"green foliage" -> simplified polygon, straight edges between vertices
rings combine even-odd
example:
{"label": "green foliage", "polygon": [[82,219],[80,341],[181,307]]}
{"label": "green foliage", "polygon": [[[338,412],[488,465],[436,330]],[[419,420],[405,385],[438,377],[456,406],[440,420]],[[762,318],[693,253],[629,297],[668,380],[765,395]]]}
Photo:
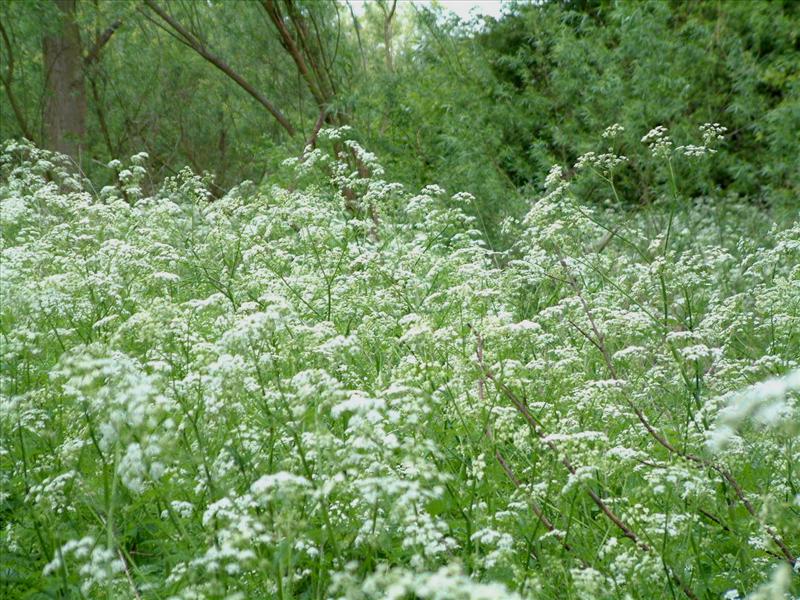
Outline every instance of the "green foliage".
{"label": "green foliage", "polygon": [[439,26],[426,37],[423,52],[408,69],[414,74],[405,94],[396,101],[423,139],[418,155],[439,157],[438,171],[469,189],[467,171],[500,187],[507,176],[515,188],[542,185],[541,174],[555,163],[570,167],[581,153],[596,149],[596,132],[616,122],[626,127],[624,143],[633,167],[629,180],[620,183],[626,203],[639,204],[653,201],[652,193],[659,193],[657,174],[646,172],[647,163],[637,151],[639,138],[657,123],[669,127],[679,139],[686,138],[697,122],[723,122],[730,130],[729,154],[709,172],[686,172],[694,191],[705,193],[720,188],[754,198],[795,198],[798,193],[800,105],[800,56],[797,45],[800,14],[797,3],[747,2],[698,3],[632,2],[551,3],[540,5],[521,4],[501,21],[489,21],[478,34],[466,33],[456,25]]}
{"label": "green foliage", "polygon": [[[726,154],[708,169],[691,169],[679,174],[693,194],[709,194],[719,189],[761,203],[793,203],[798,193],[800,108],[800,10],[796,2],[744,2],[557,2],[512,4],[503,18],[463,23],[441,11],[400,3],[386,29],[391,2],[369,4],[361,15],[344,4],[277,2],[286,16],[295,5],[312,39],[306,65],[318,64],[333,86],[324,106],[337,125],[350,124],[362,142],[382,156],[393,178],[419,187],[433,181],[451,190],[468,190],[479,199],[473,210],[488,238],[505,247],[500,225],[504,216],[521,216],[524,205],[519,194],[537,193],[551,164],[570,168],[585,151],[606,151],[596,144],[596,133],[615,122],[626,127],[619,146],[630,158],[630,170],[617,184],[624,205],[650,204],[668,192],[668,180],[661,171],[650,171],[638,140],[654,125],[668,126],[678,144],[690,143],[697,123],[718,122],[729,128]],[[78,2],[78,16],[86,53],[104,30],[119,19],[122,23],[87,70],[89,125],[82,168],[97,182],[114,180],[100,164],[146,149],[155,183],[186,166],[215,174],[217,196],[242,179],[258,180],[277,174],[279,161],[288,154],[298,154],[312,136],[320,108],[277,31],[258,3],[176,2],[168,3],[169,13],[286,114],[299,133],[290,139],[261,105],[195,51],[177,41],[173,31],[144,4]],[[15,59],[11,89],[36,140],[40,138],[42,114],[41,34],[55,21],[52,2],[6,2],[1,9],[10,42],[2,56]],[[4,93],[0,136],[19,136],[20,128]],[[606,200],[595,189],[594,202]]]}

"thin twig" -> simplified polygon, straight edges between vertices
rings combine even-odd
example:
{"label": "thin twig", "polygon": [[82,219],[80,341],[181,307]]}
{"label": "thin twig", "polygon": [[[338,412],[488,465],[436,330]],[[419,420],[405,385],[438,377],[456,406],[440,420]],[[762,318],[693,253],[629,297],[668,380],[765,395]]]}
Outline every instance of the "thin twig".
{"label": "thin twig", "polygon": [[[507,385],[496,379],[494,375],[486,366],[483,360],[482,341],[479,344],[481,351],[479,358],[479,365],[483,376],[491,380],[495,386],[515,407],[524,418],[537,438],[547,446],[556,456],[560,456],[560,461],[571,474],[575,475],[577,471],[566,453],[559,453],[557,448],[553,442],[546,439],[542,424],[530,411],[526,405]],[[586,491],[592,500],[615,526],[622,532],[623,536],[631,540],[637,548],[648,554],[654,554],[652,547],[638,536],[602,499],[592,488],[585,487]],[[692,600],[699,600],[694,592],[673,569],[665,565],[665,570],[680,588],[686,596]],[[482,340],[479,333],[472,329],[478,340]]]}
{"label": "thin twig", "polygon": [[[509,465],[496,445],[490,423],[487,424],[484,434],[494,447],[494,452],[495,458],[500,465],[506,475],[516,488],[520,488],[522,484]],[[476,330],[471,328],[477,339],[477,345],[476,354],[478,359],[478,363],[481,367],[481,373],[477,383],[478,395],[482,405],[485,405],[485,376],[483,366],[483,340]],[[555,531],[555,527],[535,500],[529,498],[530,507],[540,521],[549,532]],[[573,548],[566,542],[559,537],[559,541],[564,548],[569,551],[573,551]]]}
{"label": "thin twig", "polygon": [[[747,511],[764,529],[781,551],[782,555],[792,567],[796,566],[798,560],[774,527],[764,522],[760,517],[745,493],[740,483],[726,467],[713,461],[680,449],[675,446],[651,424],[641,409],[629,400],[625,401],[651,437],[666,450],[688,462],[715,471],[732,487],[737,498]],[[612,378],[617,379],[617,372],[604,338],[596,324],[593,313],[586,300],[576,278],[569,271],[566,262],[562,256],[560,262],[565,271],[568,284],[572,287],[582,306],[594,334],[594,338],[584,330],[572,323],[575,328],[591,343],[600,351],[608,371]]]}
{"label": "thin twig", "polygon": [[127,562],[121,550],[118,547],[117,551],[119,558],[122,563],[123,567],[125,573],[131,588],[137,600],[141,600],[140,594],[130,573]]}

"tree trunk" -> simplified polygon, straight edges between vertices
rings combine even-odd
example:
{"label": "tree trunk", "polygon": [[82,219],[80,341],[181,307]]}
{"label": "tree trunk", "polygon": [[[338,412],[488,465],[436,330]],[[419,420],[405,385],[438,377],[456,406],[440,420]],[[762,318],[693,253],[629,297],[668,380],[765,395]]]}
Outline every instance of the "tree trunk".
{"label": "tree trunk", "polygon": [[385,3],[381,3],[380,7],[384,14],[384,45],[386,68],[389,73],[394,73],[394,69],[392,49],[392,23],[395,13],[397,5],[397,0],[393,0],[391,9],[387,11]]}
{"label": "tree trunk", "polygon": [[43,41],[46,101],[44,117],[44,137],[47,147],[70,156],[77,161],[85,143],[87,103],[84,80],[83,61],[79,29],[75,18],[76,0],[53,0],[60,14],[58,26],[55,32],[45,34]]}

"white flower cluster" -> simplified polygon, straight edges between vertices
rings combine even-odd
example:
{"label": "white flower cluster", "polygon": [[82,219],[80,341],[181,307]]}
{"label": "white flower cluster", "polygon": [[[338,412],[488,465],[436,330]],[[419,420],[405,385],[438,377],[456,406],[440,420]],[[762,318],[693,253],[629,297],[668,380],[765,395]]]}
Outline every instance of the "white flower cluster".
{"label": "white flower cluster", "polygon": [[[549,171],[543,196],[530,203],[526,216],[505,222],[510,249],[494,252],[476,229],[473,199],[430,184],[414,195],[380,178],[371,154],[361,151],[342,130],[322,134],[347,154],[341,159],[322,149],[308,151],[292,190],[248,183],[209,203],[208,180],[185,171],[148,197],[131,189],[148,160],[141,154],[112,166],[121,181],[99,196],[55,155],[12,141],[0,155],[0,241],[3,306],[0,322],[0,484],[5,513],[0,552],[21,575],[5,582],[11,597],[25,593],[18,580],[63,597],[80,588],[86,597],[241,598],[519,598],[670,597],[672,592],[721,597],[735,584],[742,597],[770,578],[773,563],[797,557],[799,495],[791,475],[797,460],[800,225],[796,219],[730,200],[723,211],[708,199],[669,213],[657,206],[624,214],[585,202],[559,166]],[[611,153],[582,156],[581,166],[608,175],[624,158]],[[673,152],[666,128],[657,128],[644,139],[655,151]],[[786,590],[785,569],[770,590]]]}
{"label": "white flower cluster", "polygon": [[750,418],[761,426],[774,428],[782,425],[800,422],[800,403],[791,395],[800,389],[800,370],[796,370],[782,377],[773,378],[751,386],[744,391],[731,393],[724,398],[725,406],[718,412],[716,426],[708,431],[708,444],[714,451],[721,451],[736,435],[736,429]]}
{"label": "white flower cluster", "polygon": [[334,579],[332,590],[332,598],[339,600],[371,600],[398,599],[412,597],[428,600],[518,600],[522,597],[500,584],[484,584],[476,582],[462,573],[458,565],[449,565],[432,572],[414,572],[406,569],[381,567],[362,582],[358,581],[354,574],[358,565],[349,563],[347,572],[337,575]]}
{"label": "white flower cluster", "polygon": [[106,587],[125,570],[125,563],[116,556],[114,551],[96,543],[95,539],[89,535],[79,540],[70,540],[60,547],[54,559],[44,567],[43,573],[47,575],[67,568],[67,561],[73,561],[80,565],[78,571],[82,579],[81,591],[84,595],[89,594],[97,587]]}
{"label": "white flower cluster", "polygon": [[713,154],[717,151],[706,146],[688,145],[684,146],[680,146],[676,149],[682,153],[686,156],[692,158],[698,158]]}
{"label": "white flower cluster", "polygon": [[613,139],[618,137],[624,133],[625,129],[623,126],[618,123],[615,123],[608,127],[602,132],[601,137],[605,139]]}
{"label": "white flower cluster", "polygon": [[611,151],[606,153],[598,154],[594,152],[588,152],[580,156],[574,166],[575,170],[589,169],[593,169],[603,174],[608,174],[628,161],[627,157],[615,154]]}
{"label": "white flower cluster", "polygon": [[641,138],[641,142],[647,145],[653,155],[660,158],[666,157],[671,153],[673,145],[671,138],[669,137],[667,128],[663,126],[657,126],[651,130]]}
{"label": "white flower cluster", "polygon": [[[674,149],[680,154],[689,158],[700,158],[716,154],[717,150],[714,146],[724,140],[724,134],[728,129],[718,123],[705,123],[699,127],[703,142],[702,146],[691,144],[678,146]],[[660,158],[667,158],[672,154],[673,146],[672,140],[669,136],[667,128],[663,126],[656,126],[641,138],[641,142],[646,144],[653,156]]]}
{"label": "white flower cluster", "polygon": [[705,123],[699,128],[703,138],[704,145],[709,146],[714,143],[724,141],[724,136],[728,129],[718,123]]}

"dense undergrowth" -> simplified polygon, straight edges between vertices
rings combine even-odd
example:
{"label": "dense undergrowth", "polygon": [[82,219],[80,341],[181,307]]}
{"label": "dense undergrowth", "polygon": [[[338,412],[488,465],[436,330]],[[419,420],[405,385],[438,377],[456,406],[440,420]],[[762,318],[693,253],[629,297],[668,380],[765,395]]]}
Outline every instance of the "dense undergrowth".
{"label": "dense undergrowth", "polygon": [[[2,497],[2,590],[7,598],[739,598],[781,598],[796,593],[800,536],[798,405],[800,345],[800,221],[720,197],[685,198],[672,166],[712,160],[718,127],[703,129],[703,145],[675,148],[662,129],[645,138],[672,194],[637,214],[614,210],[615,178],[626,160],[612,153],[585,155],[569,179],[556,167],[524,219],[505,221],[505,234],[517,243],[502,253],[487,248],[465,209],[473,198],[428,186],[415,195],[384,181],[373,156],[350,144],[370,178],[318,150],[296,163],[296,183],[286,189],[243,184],[213,203],[204,180],[187,172],[167,180],[157,195],[143,196],[144,156],[113,164],[120,184],[98,190],[69,170],[64,158],[12,141],[0,155],[2,216]],[[590,178],[613,198],[608,208],[587,205],[573,191]]]}

